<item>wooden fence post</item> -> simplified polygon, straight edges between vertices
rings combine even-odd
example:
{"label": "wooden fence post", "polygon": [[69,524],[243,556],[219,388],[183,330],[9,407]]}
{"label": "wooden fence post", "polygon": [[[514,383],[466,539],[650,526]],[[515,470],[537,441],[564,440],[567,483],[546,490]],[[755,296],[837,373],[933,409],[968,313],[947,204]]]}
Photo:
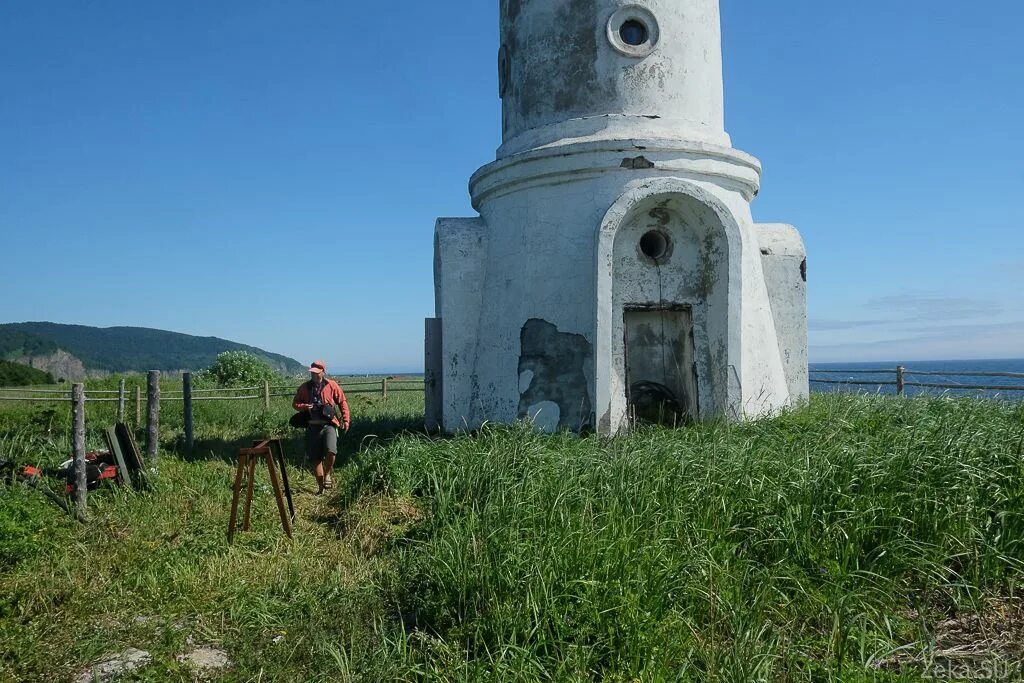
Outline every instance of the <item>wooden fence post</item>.
{"label": "wooden fence post", "polygon": [[265,380],[263,386],[263,393],[265,409],[269,412],[271,403],[270,400],[270,385],[269,381]]}
{"label": "wooden fence post", "polygon": [[382,379],[382,393],[383,401],[386,405],[388,396],[388,380],[386,377]]}
{"label": "wooden fence post", "polygon": [[135,388],[135,427],[138,427],[141,423],[141,389],[138,385]]}
{"label": "wooden fence post", "polygon": [[146,453],[154,465],[158,457],[159,424],[160,402],[159,371],[149,371],[147,382],[147,440]]}
{"label": "wooden fence post", "polygon": [[896,369],[896,380],[897,394],[900,396],[905,396],[906,389],[905,378],[905,366],[898,366]]}
{"label": "wooden fence post", "polygon": [[186,372],[182,374],[183,390],[183,407],[185,438],[185,444],[187,452],[191,454],[194,444],[193,404],[192,403],[192,372]]}
{"label": "wooden fence post", "polygon": [[87,483],[85,433],[85,402],[84,383],[74,383],[72,389],[73,433],[73,445],[75,493],[75,512],[79,519],[84,519],[86,513],[87,499]]}
{"label": "wooden fence post", "polygon": [[126,389],[126,382],[124,378],[119,379],[118,392],[117,422],[124,422],[125,417]]}

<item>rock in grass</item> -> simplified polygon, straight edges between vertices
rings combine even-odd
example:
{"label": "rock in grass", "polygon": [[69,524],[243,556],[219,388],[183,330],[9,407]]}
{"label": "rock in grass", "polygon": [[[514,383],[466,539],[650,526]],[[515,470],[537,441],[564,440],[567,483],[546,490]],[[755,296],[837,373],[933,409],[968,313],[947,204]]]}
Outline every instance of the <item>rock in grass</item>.
{"label": "rock in grass", "polygon": [[211,672],[223,669],[230,665],[230,661],[226,652],[220,649],[209,646],[192,649],[190,652],[176,656],[177,661],[182,662],[200,674]]}
{"label": "rock in grass", "polygon": [[84,671],[75,679],[75,683],[91,683],[95,681],[105,682],[113,680],[120,676],[131,672],[146,666],[152,659],[148,652],[129,647],[123,652]]}

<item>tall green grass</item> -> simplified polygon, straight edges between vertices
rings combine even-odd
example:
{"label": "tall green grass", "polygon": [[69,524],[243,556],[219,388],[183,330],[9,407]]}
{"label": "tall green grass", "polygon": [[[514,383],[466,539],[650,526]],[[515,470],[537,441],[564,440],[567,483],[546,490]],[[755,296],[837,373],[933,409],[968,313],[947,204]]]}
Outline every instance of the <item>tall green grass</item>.
{"label": "tall green grass", "polygon": [[[32,492],[13,485],[0,490],[0,529],[21,528],[16,559],[0,568],[0,679],[57,680],[112,651],[133,645],[154,652],[154,662],[139,675],[145,680],[175,680],[190,675],[174,659],[189,639],[222,644],[234,661],[227,680],[794,681],[921,680],[932,658],[946,656],[942,623],[971,615],[1024,638],[1018,590],[1024,571],[1024,409],[1018,405],[967,400],[816,396],[810,406],[772,420],[742,425],[715,423],[679,430],[646,429],[618,438],[539,435],[524,427],[488,428],[473,436],[437,438],[411,432],[422,419],[421,398],[395,396],[386,407],[372,396],[354,405],[356,421],[337,495],[325,500],[300,493],[296,541],[282,541],[268,489],[258,486],[253,531],[228,548],[224,537],[232,469],[227,460],[238,443],[280,426],[287,404],[265,413],[227,404],[206,415],[198,454],[183,454],[173,419],[168,419],[160,476],[152,493],[105,490],[90,496],[91,525],[78,525]],[[957,636],[979,656],[1020,658],[1020,647],[963,628]],[[61,439],[26,429],[0,434],[0,449],[29,453],[29,444]],[[298,490],[312,489],[308,474],[293,470]]]}
{"label": "tall green grass", "polygon": [[[302,433],[287,427],[291,399],[280,398],[266,412],[260,402],[196,403],[196,447],[190,454],[183,448],[181,409],[165,402],[161,415],[161,453],[151,491],[106,487],[89,494],[89,523],[80,525],[38,492],[8,477],[0,486],[0,681],[67,680],[90,664],[133,646],[152,652],[155,662],[138,675],[144,680],[192,680],[192,675],[175,657],[195,643],[214,643],[227,649],[233,662],[228,678],[276,680],[325,680],[319,672],[336,672],[347,648],[374,638],[373,622],[386,611],[374,577],[385,570],[385,561],[366,557],[358,540],[338,535],[351,526],[379,539],[392,532],[377,520],[377,505],[342,514],[311,494],[316,486],[302,464]],[[235,456],[251,439],[283,435],[298,515],[295,541],[284,540],[266,473],[258,471],[251,533],[240,534],[232,547],[225,543]],[[0,459],[23,464],[55,465],[70,456],[68,404],[11,404],[0,405]],[[343,455],[352,459],[361,447],[422,423],[422,395],[395,393],[386,404],[380,396],[354,394],[350,399],[357,423],[341,443]],[[96,403],[87,406],[87,440],[89,448],[104,448],[101,430],[115,419],[114,404]],[[357,470],[354,465],[339,474],[340,485]]]}
{"label": "tall green grass", "polygon": [[427,506],[427,521],[397,550],[404,621],[436,648],[413,648],[414,659],[427,669],[455,666],[467,676],[557,680],[813,680],[846,672],[866,675],[908,644],[926,661],[928,644],[919,620],[979,608],[988,598],[1016,596],[1024,565],[1024,422],[1021,407],[966,401],[832,397],[817,397],[811,407],[774,420],[746,425],[710,424],[679,431],[649,429],[621,439],[542,437],[526,429],[487,429],[478,438],[436,442],[409,439],[377,453],[384,480],[397,491],[420,497]]}

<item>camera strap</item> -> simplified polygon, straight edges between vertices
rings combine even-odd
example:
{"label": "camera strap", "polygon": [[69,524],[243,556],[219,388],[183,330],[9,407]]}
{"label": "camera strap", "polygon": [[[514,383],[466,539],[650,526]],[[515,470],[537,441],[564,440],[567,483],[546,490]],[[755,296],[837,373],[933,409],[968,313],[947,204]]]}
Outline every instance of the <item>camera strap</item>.
{"label": "camera strap", "polygon": [[323,387],[326,383],[326,381],[318,387],[314,381],[310,380],[308,389],[310,397],[310,403],[318,410],[323,404],[323,398],[322,393]]}

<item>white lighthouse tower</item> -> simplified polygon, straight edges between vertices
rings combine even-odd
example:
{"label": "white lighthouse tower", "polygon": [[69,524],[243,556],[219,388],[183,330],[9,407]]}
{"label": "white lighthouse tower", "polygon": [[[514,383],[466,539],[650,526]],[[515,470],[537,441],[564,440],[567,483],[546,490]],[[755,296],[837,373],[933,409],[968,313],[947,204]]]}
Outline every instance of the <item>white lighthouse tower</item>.
{"label": "white lighthouse tower", "polygon": [[501,0],[500,95],[503,102],[503,143],[494,162],[481,168],[469,182],[476,218],[439,218],[435,238],[436,317],[427,321],[427,423],[451,431],[530,418],[541,429],[595,430],[614,434],[635,419],[678,423],[701,419],[761,417],[807,398],[806,253],[793,226],[754,223],[749,205],[759,191],[761,167],[756,158],[732,148],[724,117],[719,0]]}

